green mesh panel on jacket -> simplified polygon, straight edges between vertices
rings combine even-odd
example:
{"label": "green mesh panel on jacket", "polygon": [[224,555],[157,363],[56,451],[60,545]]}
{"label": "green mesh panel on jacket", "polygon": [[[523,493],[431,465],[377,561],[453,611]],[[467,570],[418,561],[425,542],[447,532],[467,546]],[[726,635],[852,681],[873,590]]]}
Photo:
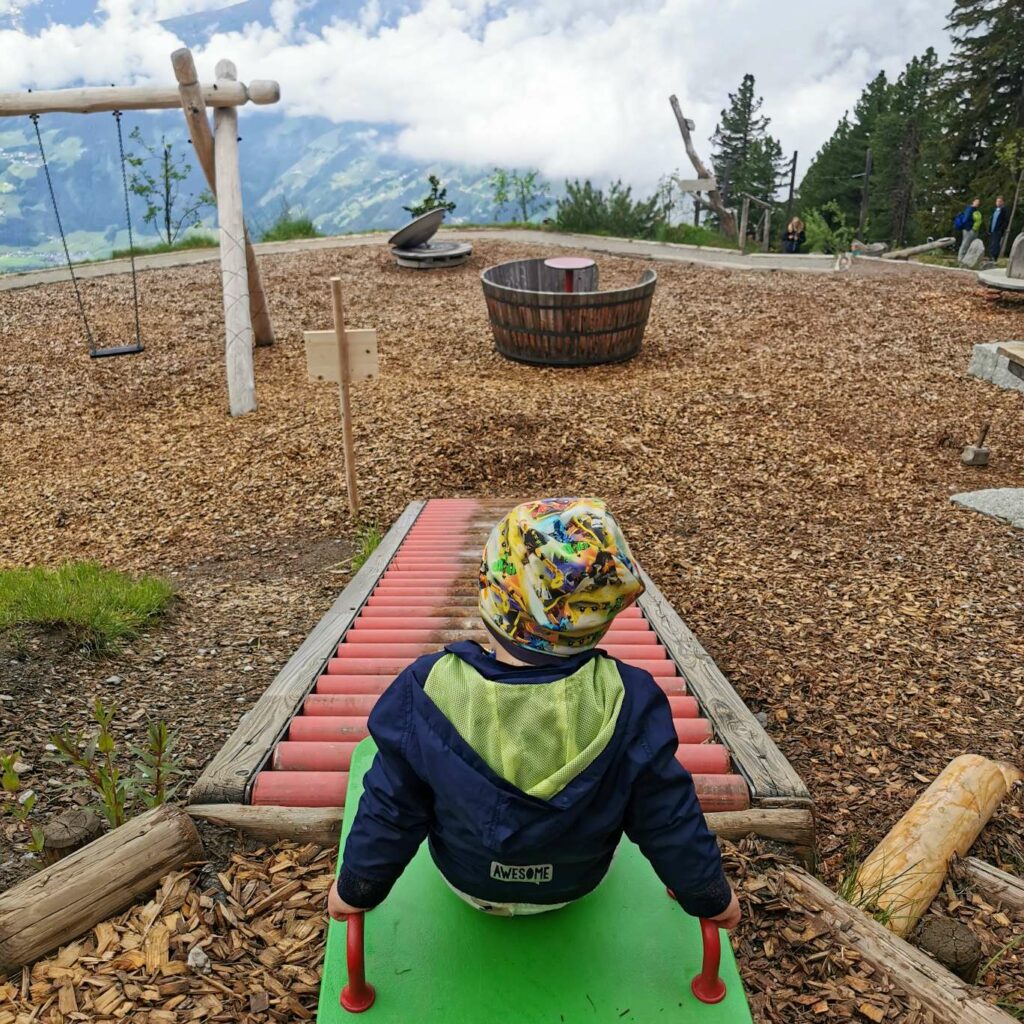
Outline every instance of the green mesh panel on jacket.
{"label": "green mesh panel on jacket", "polygon": [[455,654],[447,654],[435,664],[423,689],[469,745],[495,773],[525,793],[545,800],[554,797],[598,757],[612,737],[625,693],[623,683],[614,661],[601,657],[593,658],[575,673],[557,681],[540,684],[514,684],[489,681]]}

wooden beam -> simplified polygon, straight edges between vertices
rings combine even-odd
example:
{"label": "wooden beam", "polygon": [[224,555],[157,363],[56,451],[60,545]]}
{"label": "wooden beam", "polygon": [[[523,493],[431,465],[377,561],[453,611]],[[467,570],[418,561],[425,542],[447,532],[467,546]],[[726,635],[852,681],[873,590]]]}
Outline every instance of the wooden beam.
{"label": "wooden beam", "polygon": [[[324,847],[336,847],[339,841],[344,807],[302,808],[267,805],[246,805],[234,803],[190,804],[186,809],[193,818],[235,829],[260,840],[272,842],[287,839],[303,842],[315,842]],[[795,846],[802,850],[810,850],[814,841],[814,827],[811,811],[804,809],[751,809],[744,811],[707,813],[705,819],[710,829],[722,838],[736,841],[753,834]]]}
{"label": "wooden beam", "polygon": [[0,974],[6,974],[48,953],[115,914],[154,889],[163,875],[188,863],[203,860],[203,849],[197,832],[189,817],[174,805],[163,805],[140,815],[0,894]]}
{"label": "wooden beam", "polygon": [[359,612],[383,571],[392,558],[422,509],[425,502],[417,501],[409,504],[373,553],[241,722],[192,788],[189,801],[196,804],[245,802],[249,783],[270,755],[273,747],[315,683],[316,677]]}
{"label": "wooden beam", "polygon": [[969,857],[959,863],[959,868],[969,881],[989,899],[1019,911],[1024,911],[1024,879],[1001,870],[974,857]]}
{"label": "wooden beam", "polygon": [[[669,98],[684,144],[684,148],[699,178],[707,180],[713,177],[698,155],[690,135],[693,122],[683,116],[677,97],[673,95]],[[737,230],[735,218],[726,208],[716,182],[716,187],[707,191],[707,202],[719,219],[719,224],[723,233],[729,236],[736,236]]]}
{"label": "wooden beam", "polygon": [[[0,92],[0,117],[38,115],[53,113],[90,113],[147,109],[173,109],[180,105],[181,100],[177,89],[173,86],[165,87],[144,86],[140,87],[95,87],[29,92]],[[237,107],[252,102],[261,105],[277,103],[280,98],[279,84],[273,81],[254,81],[248,84],[233,81],[201,86],[200,93],[206,105],[217,108]]]}
{"label": "wooden beam", "polygon": [[883,253],[880,259],[889,260],[897,260],[906,259],[914,255],[939,249],[947,248],[953,245],[956,240],[952,237],[943,237],[933,241],[905,248],[898,249]]}
{"label": "wooden beam", "polygon": [[[193,56],[189,48],[180,48],[172,53],[171,61],[179,87],[180,100],[196,156],[211,191],[215,197],[217,189],[215,168],[214,140],[210,127],[202,88],[199,84]],[[273,345],[274,334],[259,268],[248,232],[245,227],[244,235],[250,315],[256,345],[259,347]]]}
{"label": "wooden beam", "polygon": [[973,988],[941,966],[933,959],[887,930],[870,917],[844,901],[815,878],[797,867],[783,871],[784,880],[796,892],[798,902],[808,909],[820,913],[823,920],[831,927],[833,936],[839,944],[857,949],[868,962],[931,1012],[937,1024],[1014,1024],[1007,1014],[978,996]]}
{"label": "wooden beam", "polygon": [[698,701],[703,712],[711,722],[720,741],[726,745],[737,769],[748,782],[755,806],[767,804],[795,806],[810,805],[810,794],[801,779],[732,687],[713,660],[648,575],[641,568],[641,577],[647,589],[637,602],[687,681],[688,690]]}
{"label": "wooden beam", "polygon": [[[214,117],[216,187],[225,328],[225,356],[230,412],[233,417],[256,410],[256,397],[253,355],[254,337],[250,314],[238,143],[238,123],[237,110],[233,108],[217,108]],[[221,59],[215,68],[218,82],[229,83],[237,77],[234,63]]]}

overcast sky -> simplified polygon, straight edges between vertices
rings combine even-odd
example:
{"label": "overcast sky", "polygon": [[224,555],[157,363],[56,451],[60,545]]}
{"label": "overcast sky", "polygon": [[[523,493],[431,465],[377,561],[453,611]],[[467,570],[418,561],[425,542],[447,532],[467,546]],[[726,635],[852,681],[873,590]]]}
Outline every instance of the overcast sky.
{"label": "overcast sky", "polygon": [[[949,50],[944,26],[950,0],[570,0],[378,0],[338,2],[346,14],[325,25],[304,22],[305,0],[273,0],[264,23],[217,35],[195,53],[202,78],[209,78],[219,56],[235,59],[241,78],[276,78],[280,83],[285,111],[347,121],[387,122],[400,126],[399,148],[413,158],[485,165],[538,166],[549,178],[620,176],[644,189],[674,167],[690,172],[667,100],[673,91],[697,126],[698,147],[705,156],[719,112],[745,72],[753,72],[775,135],[788,153],[800,150],[800,173],[868,80],[881,69],[895,75],[911,57],[933,45],[943,57]],[[0,89],[49,88],[84,83],[171,81],[168,54],[183,42],[160,20],[225,7],[223,0],[101,0],[86,23],[54,24],[34,30],[0,29]],[[22,25],[33,0],[0,0],[0,11]],[[35,0],[37,14],[48,0]]]}

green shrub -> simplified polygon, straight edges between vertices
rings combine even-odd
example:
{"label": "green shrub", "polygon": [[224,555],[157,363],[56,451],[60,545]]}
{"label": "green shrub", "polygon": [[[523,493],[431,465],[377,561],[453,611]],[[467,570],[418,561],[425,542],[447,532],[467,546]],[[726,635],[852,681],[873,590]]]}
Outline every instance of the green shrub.
{"label": "green shrub", "polygon": [[144,576],[134,579],[126,574],[104,569],[95,563],[67,563],[55,570],[38,567],[27,569],[0,570],[0,629],[31,625],[63,627],[77,641],[97,651],[116,651],[123,642],[134,637],[145,623],[159,614],[167,607],[173,595],[170,585],[158,577]]}
{"label": "green shrub", "polygon": [[828,254],[848,253],[856,231],[852,226],[847,226],[845,215],[836,200],[831,200],[818,209],[814,209],[804,214],[807,252],[822,252]]}
{"label": "green shrub", "polygon": [[712,229],[688,224],[670,225],[662,223],[656,227],[655,238],[658,242],[728,248],[736,248],[736,241]]}
{"label": "green shrub", "polygon": [[607,195],[588,180],[582,183],[566,181],[566,195],[557,202],[555,226],[560,231],[609,235],[633,238],[652,238],[660,221],[660,204],[657,196],[644,200],[633,200],[631,186],[624,186],[620,179],[609,186]]}
{"label": "green shrub", "polygon": [[260,241],[267,242],[287,241],[293,239],[311,238],[320,237],[320,233],[315,226],[311,218],[307,216],[294,216],[290,206],[283,199],[277,216],[270,226],[263,230],[260,236]]}

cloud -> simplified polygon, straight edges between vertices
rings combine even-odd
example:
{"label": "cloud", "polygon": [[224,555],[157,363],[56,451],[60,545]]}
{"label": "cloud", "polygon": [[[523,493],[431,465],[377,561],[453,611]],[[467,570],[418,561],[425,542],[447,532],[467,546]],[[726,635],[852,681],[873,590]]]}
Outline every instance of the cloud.
{"label": "cloud", "polygon": [[[698,147],[708,157],[710,136],[728,95],[748,70],[754,74],[774,131],[787,151],[799,148],[801,171],[879,68],[896,75],[910,58],[931,45],[945,53],[944,5],[932,0],[863,0],[856,6],[841,0],[788,0],[785,5],[748,0],[593,0],[584,6],[572,0],[420,0],[399,8],[376,0],[348,6],[348,16],[311,24],[309,0],[273,0],[267,20],[215,35],[195,52],[201,75],[210,75],[219,56],[235,59],[242,78],[277,78],[286,113],[398,126],[397,148],[410,157],[475,165],[538,166],[547,177],[622,177],[644,189],[677,165],[690,173],[666,98],[674,91],[697,126]],[[214,0],[102,0],[93,21],[80,27],[50,26],[35,35],[0,31],[0,88],[49,88],[80,82],[167,81],[170,77],[168,54],[182,42],[157,20],[223,6]]]}

